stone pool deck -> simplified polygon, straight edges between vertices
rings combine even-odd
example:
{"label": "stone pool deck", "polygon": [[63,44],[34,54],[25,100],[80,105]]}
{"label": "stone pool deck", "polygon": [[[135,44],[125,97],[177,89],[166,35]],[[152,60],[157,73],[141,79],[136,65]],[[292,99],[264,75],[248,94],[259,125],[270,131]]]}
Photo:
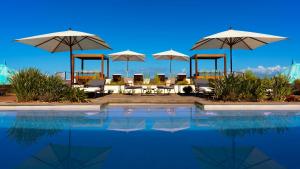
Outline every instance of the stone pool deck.
{"label": "stone pool deck", "polygon": [[74,110],[99,111],[100,107],[104,105],[111,104],[147,104],[145,105],[154,104],[197,104],[205,110],[263,110],[300,110],[300,102],[222,102],[210,101],[206,99],[198,97],[192,96],[183,96],[175,94],[165,95],[146,96],[142,96],[138,94],[132,95],[126,95],[113,94],[89,100],[91,101],[87,103],[76,104],[66,103],[43,103],[39,102],[27,103],[18,103],[10,97],[11,100],[0,99],[0,110],[67,110]]}

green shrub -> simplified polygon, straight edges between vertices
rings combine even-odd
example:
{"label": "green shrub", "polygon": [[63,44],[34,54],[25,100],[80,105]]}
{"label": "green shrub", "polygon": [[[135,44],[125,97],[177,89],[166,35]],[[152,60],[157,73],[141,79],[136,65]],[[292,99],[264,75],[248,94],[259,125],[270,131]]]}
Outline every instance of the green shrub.
{"label": "green shrub", "polygon": [[193,92],[193,90],[191,86],[185,86],[183,89],[184,93],[189,94]]}
{"label": "green shrub", "polygon": [[291,94],[292,90],[290,83],[289,85],[289,81],[288,77],[287,77],[283,75],[279,75],[271,78],[272,82],[271,90],[272,88],[271,99],[274,101],[285,101],[286,97]]}
{"label": "green shrub", "polygon": [[12,87],[16,94],[18,102],[19,101],[34,101],[38,100],[42,93],[41,88],[43,88],[45,82],[46,76],[39,71],[38,69],[32,68],[27,68],[29,69],[25,69],[21,70],[17,73],[11,77],[10,82]]}
{"label": "green shrub", "polygon": [[180,85],[188,85],[190,83],[186,80],[182,80],[184,81],[179,81],[175,84]]}
{"label": "green shrub", "polygon": [[261,101],[270,99],[274,101],[284,101],[286,97],[291,93],[291,87],[289,84],[287,77],[281,75],[270,78],[265,78],[261,79],[252,74],[248,72],[244,76],[240,75],[230,75],[226,77],[218,79],[212,80],[211,84],[215,89],[215,95],[217,99],[225,101]]}
{"label": "green shrub", "polygon": [[296,79],[294,82],[294,86],[295,90],[299,92],[300,90],[300,79]]}
{"label": "green shrub", "polygon": [[32,68],[27,68],[29,69],[24,69],[15,74],[10,80],[12,87],[16,94],[17,100],[20,102],[36,101],[53,102],[67,101],[76,102],[82,102],[86,101],[86,97],[83,91],[76,88],[72,88],[72,87],[65,84],[63,80],[56,76],[47,76],[39,71],[38,69]]}

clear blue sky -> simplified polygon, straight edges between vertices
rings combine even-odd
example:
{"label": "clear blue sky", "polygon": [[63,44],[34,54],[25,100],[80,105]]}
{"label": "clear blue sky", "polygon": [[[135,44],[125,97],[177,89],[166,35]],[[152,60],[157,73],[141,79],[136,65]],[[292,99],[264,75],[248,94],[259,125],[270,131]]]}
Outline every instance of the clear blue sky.
{"label": "clear blue sky", "polygon": [[[299,19],[300,15],[299,4],[296,0],[252,0],[247,2],[240,0],[212,0],[206,1],[192,0],[87,0],[82,1],[50,0],[38,1],[34,0],[11,0],[2,2],[0,8],[1,25],[0,30],[0,62],[6,61],[9,66],[17,70],[26,67],[36,67],[45,72],[69,71],[69,56],[67,52],[50,54],[46,51],[14,42],[14,39],[40,34],[66,30],[70,27],[75,30],[97,34],[107,42],[114,50],[110,51],[89,51],[95,53],[109,53],[129,49],[146,54],[147,58],[146,63],[131,63],[130,67],[133,72],[147,71],[154,72],[168,72],[168,62],[154,60],[150,54],[170,49],[191,55],[195,53],[223,53],[227,50],[215,50],[189,51],[194,43],[204,36],[226,30],[231,26],[235,29],[265,33],[288,37],[288,40],[276,43],[251,51],[234,51],[234,69],[239,70],[249,67],[256,67],[260,65],[267,67],[279,66],[289,66],[292,60],[300,62],[300,24]],[[112,62],[111,67],[112,74],[125,70],[125,64],[121,62]],[[174,71],[179,72],[184,69],[188,70],[188,63],[182,62],[173,62]],[[87,62],[86,69],[94,70],[98,68],[99,63]],[[212,62],[206,61],[200,64],[202,69],[212,69]]]}

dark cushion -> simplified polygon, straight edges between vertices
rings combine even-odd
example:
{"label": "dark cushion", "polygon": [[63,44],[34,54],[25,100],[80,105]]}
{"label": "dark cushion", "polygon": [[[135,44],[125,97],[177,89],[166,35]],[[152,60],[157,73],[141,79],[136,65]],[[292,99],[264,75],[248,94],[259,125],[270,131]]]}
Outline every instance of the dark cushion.
{"label": "dark cushion", "polygon": [[88,82],[87,85],[89,87],[101,87],[105,85],[105,80],[92,80]]}

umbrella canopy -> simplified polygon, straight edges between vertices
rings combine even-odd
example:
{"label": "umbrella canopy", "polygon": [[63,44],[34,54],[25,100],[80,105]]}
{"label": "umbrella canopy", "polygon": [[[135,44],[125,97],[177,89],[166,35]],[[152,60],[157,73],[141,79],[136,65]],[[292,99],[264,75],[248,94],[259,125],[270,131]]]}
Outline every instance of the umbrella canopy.
{"label": "umbrella canopy", "polygon": [[112,59],[114,61],[126,61],[127,63],[126,71],[127,73],[127,77],[128,75],[128,62],[131,61],[138,61],[143,62],[145,60],[145,56],[144,54],[135,52],[130,50],[125,50],[127,51],[123,51],[115,53],[109,54],[109,55]]}
{"label": "umbrella canopy", "polygon": [[74,80],[74,59],[72,55],[73,50],[79,50],[100,49],[111,49],[106,43],[106,42],[96,35],[83,32],[75,31],[74,31],[70,29],[66,31],[65,31],[46,34],[29,37],[20,39],[18,39],[15,41],[22,43],[43,49],[48,51],[52,53],[57,52],[71,51],[70,52],[70,57],[71,77],[71,84],[73,84]]}
{"label": "umbrella canopy", "polygon": [[192,50],[205,49],[230,49],[230,53],[231,73],[232,71],[232,50],[235,49],[239,49],[252,50],[262,46],[273,42],[280,41],[286,39],[286,37],[277,36],[271,35],[245,31],[233,30],[231,29],[226,31],[211,35],[203,38],[197,42],[196,43],[192,48]]}
{"label": "umbrella canopy", "polygon": [[36,154],[31,156],[30,158],[23,162],[20,166],[16,167],[16,169],[30,169],[34,168],[53,169],[94,169],[101,168],[108,153],[112,149],[109,147],[95,147],[79,146],[75,146],[55,144],[50,144]]}
{"label": "umbrella canopy", "polygon": [[6,85],[10,84],[9,81],[10,77],[14,75],[16,72],[15,70],[11,69],[5,64],[1,64],[0,67],[0,85]]}
{"label": "umbrella canopy", "polygon": [[202,168],[209,169],[264,169],[268,168],[277,169],[284,169],[284,168],[265,154],[260,150],[254,147],[250,146],[246,146],[244,147],[233,148],[231,147],[193,147],[193,150],[195,153],[199,162],[200,162]]}
{"label": "umbrella canopy", "polygon": [[166,51],[154,54],[153,55],[154,58],[158,60],[170,60],[170,73],[172,73],[172,60],[184,61],[188,61],[189,60],[189,56],[186,55],[182,53],[175,51],[171,49],[171,50]]}

